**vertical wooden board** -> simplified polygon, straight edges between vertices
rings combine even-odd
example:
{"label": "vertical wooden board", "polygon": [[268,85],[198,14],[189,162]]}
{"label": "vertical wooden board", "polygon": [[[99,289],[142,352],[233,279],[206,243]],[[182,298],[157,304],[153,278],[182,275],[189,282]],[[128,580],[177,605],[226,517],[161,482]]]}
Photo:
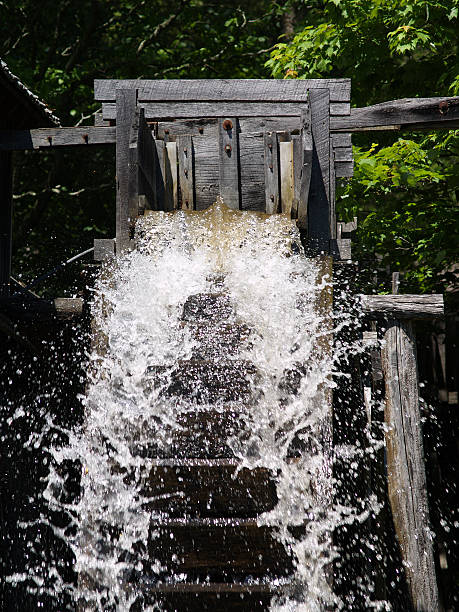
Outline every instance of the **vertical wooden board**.
{"label": "vertical wooden board", "polygon": [[312,164],[313,144],[311,122],[311,110],[309,102],[303,108],[301,116],[301,139],[299,143],[299,151],[296,158],[300,175],[298,183],[299,190],[298,197],[298,203],[297,224],[300,229],[307,229],[308,206],[312,169]]}
{"label": "vertical wooden board", "polygon": [[144,117],[143,109],[141,109],[139,119],[138,159],[140,172],[139,177],[140,184],[139,189],[140,194],[144,197],[142,199],[143,209],[158,210],[157,176],[159,171],[158,162],[158,157],[155,139]]}
{"label": "vertical wooden board", "polygon": [[382,361],[385,383],[386,400],[385,407],[387,471],[389,498],[396,532],[400,547],[413,607],[416,611],[440,610],[433,554],[433,545],[429,529],[429,516],[419,400],[416,355],[416,342],[411,323],[392,320],[389,325],[385,334],[382,355]]}
{"label": "vertical wooden board", "polygon": [[168,162],[170,173],[170,177],[171,183],[170,187],[171,195],[171,210],[178,209],[178,176],[177,153],[177,146],[176,142],[168,142],[166,145]]}
{"label": "vertical wooden board", "polygon": [[279,212],[279,205],[280,201],[279,192],[279,154],[276,134],[272,132],[264,132],[264,160],[265,190],[266,204],[265,211],[270,214]]}
{"label": "vertical wooden board", "polygon": [[179,169],[179,181],[181,197],[181,208],[185,210],[195,210],[194,181],[194,159],[193,142],[191,134],[177,137],[177,150]]}
{"label": "vertical wooden board", "polygon": [[312,249],[325,252],[329,250],[330,230],[330,208],[329,204],[330,192],[330,164],[329,160],[330,150],[329,90],[323,89],[309,91],[313,145],[311,176],[311,182],[308,205],[308,238]]}
{"label": "vertical wooden board", "polygon": [[298,217],[298,213],[301,190],[302,158],[302,154],[301,135],[292,135],[293,151],[293,169],[294,191],[293,203],[291,216],[296,220]]}
{"label": "vertical wooden board", "polygon": [[332,240],[336,239],[336,212],[335,208],[336,194],[336,186],[335,163],[335,154],[332,142],[330,138],[329,145],[329,164],[330,186],[329,198],[330,224],[330,239]]}
{"label": "vertical wooden board", "polygon": [[11,259],[12,247],[12,216],[13,212],[12,189],[12,152],[8,151],[0,151],[0,296],[8,296],[10,292]]}
{"label": "vertical wooden board", "polygon": [[227,206],[233,209],[241,209],[241,203],[240,175],[239,164],[239,142],[237,120],[236,116],[229,118],[219,118],[218,128],[219,136],[219,166],[220,188],[220,195]]}
{"label": "vertical wooden board", "polygon": [[132,122],[136,108],[137,94],[136,90],[120,89],[116,91],[116,234],[117,254],[128,248],[130,241],[129,216],[129,191],[132,184],[130,181],[130,169],[132,169],[132,161],[130,148],[131,130]]}
{"label": "vertical wooden board", "polygon": [[291,215],[294,198],[294,183],[293,160],[293,141],[288,142],[279,142],[279,149],[280,173],[280,180],[281,208],[282,212]]}

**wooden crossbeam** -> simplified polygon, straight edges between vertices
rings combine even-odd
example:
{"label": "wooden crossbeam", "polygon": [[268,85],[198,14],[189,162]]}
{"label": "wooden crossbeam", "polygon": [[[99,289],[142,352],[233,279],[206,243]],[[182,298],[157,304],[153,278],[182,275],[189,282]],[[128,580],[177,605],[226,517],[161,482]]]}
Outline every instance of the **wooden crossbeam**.
{"label": "wooden crossbeam", "polygon": [[11,296],[9,297],[0,298],[0,312],[4,313],[13,320],[36,321],[40,321],[54,319],[66,319],[82,315],[84,307],[84,300],[81,298],[56,298],[51,300],[47,300],[38,298],[34,299],[22,296]]}
{"label": "wooden crossbeam", "polygon": [[115,143],[116,139],[116,127],[100,127],[86,126],[84,127],[46,128],[23,130],[0,130],[0,150],[17,150],[40,149],[49,149],[70,146],[107,145],[111,145]]}
{"label": "wooden crossbeam", "polygon": [[459,127],[459,97],[438,97],[434,98],[410,98],[390,101],[367,107],[351,109],[350,116],[331,117],[331,132],[356,132],[376,130],[383,130],[454,129]]}
{"label": "wooden crossbeam", "polygon": [[360,295],[361,304],[363,312],[370,316],[385,316],[409,319],[424,319],[435,318],[444,316],[444,302],[442,294],[419,295],[411,294],[406,294],[402,295]]}

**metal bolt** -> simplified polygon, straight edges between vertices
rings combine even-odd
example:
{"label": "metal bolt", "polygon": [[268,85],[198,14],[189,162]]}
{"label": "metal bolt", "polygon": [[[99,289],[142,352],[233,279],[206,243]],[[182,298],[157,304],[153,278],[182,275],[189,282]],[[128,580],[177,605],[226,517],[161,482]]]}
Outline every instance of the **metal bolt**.
{"label": "metal bolt", "polygon": [[88,134],[83,134],[82,137],[85,143],[88,144],[88,138],[89,140]]}
{"label": "metal bolt", "polygon": [[271,152],[273,147],[272,143],[269,143],[268,146],[268,147]]}
{"label": "metal bolt", "polygon": [[188,177],[188,169],[185,169],[184,171],[185,177]]}
{"label": "metal bolt", "polygon": [[233,127],[232,121],[228,119],[225,119],[223,123],[223,129],[227,131],[231,130]]}
{"label": "metal bolt", "polygon": [[199,127],[198,130],[200,134],[203,134],[204,130],[202,127]]}
{"label": "metal bolt", "polygon": [[271,201],[274,201],[274,196],[272,193],[270,197]]}
{"label": "metal bolt", "polygon": [[186,147],[184,149],[184,154],[187,155],[187,151],[188,151]]}
{"label": "metal bolt", "polygon": [[446,114],[448,111],[448,102],[446,101],[441,101],[439,104],[440,115],[441,114]]}
{"label": "metal bolt", "polygon": [[50,136],[48,136],[47,139],[50,145],[52,144],[52,137]]}
{"label": "metal bolt", "polygon": [[269,168],[272,172],[273,168],[273,164],[269,164]]}
{"label": "metal bolt", "polygon": [[225,146],[225,150],[228,154],[229,153],[232,151],[232,148],[230,144],[226,144]]}
{"label": "metal bolt", "polygon": [[165,129],[164,132],[165,134],[169,134],[169,130],[167,129]]}

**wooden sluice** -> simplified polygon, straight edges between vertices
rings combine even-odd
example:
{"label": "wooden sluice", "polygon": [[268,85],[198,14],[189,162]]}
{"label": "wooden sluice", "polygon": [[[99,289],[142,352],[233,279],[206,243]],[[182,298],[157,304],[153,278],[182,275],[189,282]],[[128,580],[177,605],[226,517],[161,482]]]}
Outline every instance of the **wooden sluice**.
{"label": "wooden sluice", "polygon": [[[321,80],[187,81],[95,81],[95,98],[103,104],[94,128],[53,128],[4,132],[0,150],[98,144],[116,144],[116,237],[94,240],[94,258],[100,261],[134,248],[134,223],[145,211],[204,210],[220,195],[231,209],[290,214],[302,232],[307,255],[323,255],[328,267],[352,265],[350,227],[337,222],[335,208],[335,179],[353,175],[351,132],[397,126],[449,127],[457,124],[457,99],[446,99],[440,108],[435,100],[420,100],[421,116],[412,100],[350,111],[350,79]],[[151,474],[147,487],[153,509],[164,513],[157,540],[149,543],[152,557],[187,577],[182,583],[144,581],[145,587],[139,606],[159,600],[164,610],[266,610],[280,582],[292,573],[292,561],[267,528],[257,526],[257,517],[276,503],[275,486],[267,469],[243,470],[233,479],[237,465],[221,443],[230,424],[219,415],[207,414],[186,425],[193,435],[178,436],[174,453],[164,457],[150,448]],[[363,375],[357,403],[371,427],[372,394],[384,376],[386,393],[387,463],[390,501],[402,559],[406,568],[412,609],[433,612],[440,608],[429,528],[417,387],[416,360],[410,320],[443,316],[443,296],[387,296],[361,296],[361,308],[369,324],[363,334],[370,375]],[[224,294],[190,296],[183,313],[184,324],[196,328],[202,348],[195,360],[177,371],[170,394],[186,396],[192,384],[186,376],[198,377],[210,393],[243,395],[245,381],[238,379],[237,359],[223,374],[232,384],[220,390],[207,363],[210,325],[218,329],[212,340],[213,358],[237,352],[246,331],[241,328],[228,331],[223,324],[230,307]],[[36,310],[35,301],[11,299],[7,272],[2,277],[4,307],[20,309],[19,317]],[[380,350],[373,342],[378,337],[385,340],[382,364]],[[181,492],[175,503],[165,503],[168,494]],[[10,260],[4,261],[1,270],[9,270]],[[333,419],[333,405],[330,401],[330,424]],[[447,118],[444,103],[452,107]]]}

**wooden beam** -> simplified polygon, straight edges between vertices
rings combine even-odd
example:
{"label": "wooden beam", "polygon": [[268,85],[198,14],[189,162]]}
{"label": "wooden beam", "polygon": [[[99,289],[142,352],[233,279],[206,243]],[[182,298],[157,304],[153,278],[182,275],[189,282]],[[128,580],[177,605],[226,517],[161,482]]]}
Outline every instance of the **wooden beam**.
{"label": "wooden beam", "polygon": [[26,130],[0,130],[0,151],[11,150],[46,149],[50,149],[70,146],[107,145],[111,145],[115,144],[116,138],[116,127],[102,127],[84,126],[86,127],[50,128],[46,128]]}
{"label": "wooden beam", "polygon": [[[275,102],[254,102],[250,100],[238,102],[227,102],[223,101],[207,102],[186,101],[180,102],[143,102],[139,104],[144,109],[147,120],[153,120],[212,117],[230,116],[245,117],[283,117],[300,116],[302,104],[287,102],[283,103]],[[116,105],[112,103],[103,103],[102,108],[104,120],[116,120]],[[328,102],[328,112],[332,115],[342,115],[344,110],[341,104]]]}
{"label": "wooden beam", "polygon": [[239,140],[236,117],[226,118],[221,117],[219,121],[219,168],[220,188],[219,192],[225,204],[232,209],[240,209],[241,205],[240,171],[239,164]]}
{"label": "wooden beam", "polygon": [[307,229],[308,215],[308,207],[312,173],[313,147],[311,108],[309,103],[303,107],[301,118],[302,125],[300,143],[300,155],[298,160],[300,167],[300,184],[298,201],[297,224],[300,229]]}
{"label": "wooden beam", "polygon": [[385,383],[385,411],[388,491],[395,528],[405,570],[413,609],[417,611],[432,611],[441,609],[438,594],[433,553],[433,542],[430,534],[428,505],[418,388],[418,378],[416,356],[416,343],[411,323],[393,320],[385,333],[382,354],[382,360]]}
{"label": "wooden beam", "polygon": [[10,292],[11,260],[12,246],[12,216],[13,212],[12,189],[12,152],[0,152],[0,296],[8,296]]}
{"label": "wooden beam", "polygon": [[417,295],[411,294],[403,295],[360,295],[362,311],[366,314],[374,317],[385,316],[409,319],[426,319],[440,317],[444,316],[444,302],[442,294]]}
{"label": "wooden beam", "polygon": [[351,109],[351,115],[331,118],[331,132],[358,132],[372,130],[408,130],[431,129],[456,129],[459,125],[459,97],[438,97],[434,98],[409,98],[391,101],[367,107]]}
{"label": "wooden beam", "polygon": [[280,201],[279,196],[279,154],[276,134],[271,132],[266,132],[264,135],[264,160],[265,178],[266,212],[270,214],[279,212],[279,205]]}
{"label": "wooden beam", "polygon": [[291,139],[286,142],[279,142],[279,153],[280,175],[280,189],[281,211],[291,216],[294,197],[294,180],[293,157],[293,142]]}
{"label": "wooden beam", "polygon": [[36,321],[44,321],[52,319],[69,319],[83,314],[84,300],[81,298],[58,298],[51,300],[26,298],[23,296],[0,297],[0,312],[5,313],[11,320]]}
{"label": "wooden beam", "polygon": [[193,140],[191,136],[180,136],[177,140],[177,151],[179,175],[179,179],[181,198],[181,208],[185,210],[195,210],[194,158],[194,153]]}
{"label": "wooden beam", "polygon": [[115,101],[116,88],[138,89],[140,102],[179,101],[198,100],[205,101],[244,101],[301,102],[305,100],[307,90],[328,88],[330,92],[330,101],[335,102],[346,102],[350,101],[351,85],[351,78],[342,79],[316,79],[294,80],[260,79],[205,79],[189,80],[185,79],[151,80],[102,80],[96,79],[94,83],[94,94],[96,100],[105,101]]}

